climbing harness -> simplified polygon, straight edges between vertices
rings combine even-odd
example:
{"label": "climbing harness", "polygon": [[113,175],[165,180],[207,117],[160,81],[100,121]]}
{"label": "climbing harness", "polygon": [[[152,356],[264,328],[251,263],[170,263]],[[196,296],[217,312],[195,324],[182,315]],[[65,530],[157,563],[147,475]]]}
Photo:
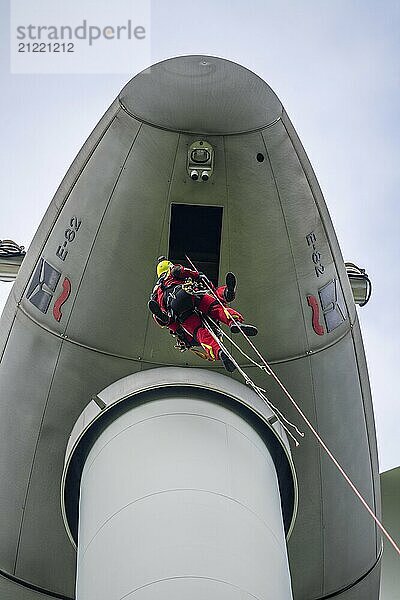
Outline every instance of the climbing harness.
{"label": "climbing harness", "polygon": [[208,291],[204,286],[203,287],[201,282],[195,281],[191,278],[187,278],[182,285],[182,289],[187,293],[196,297],[200,297],[205,294],[209,292]]}
{"label": "climbing harness", "polygon": [[[272,377],[307,425],[309,429],[355,494],[381,531],[400,557],[400,548],[393,539],[370,507],[357,488],[314,427],[295,400],[265,359],[248,336],[240,327],[240,323],[235,319],[233,315],[229,315],[233,322],[239,329],[241,333],[261,361],[263,366],[268,373]],[[256,385],[241,368],[223,344],[219,338],[216,338],[221,348],[234,363],[247,384],[265,401],[272,410],[272,406],[270,402],[264,394],[264,390]],[[203,277],[203,283],[210,293],[224,309],[224,305],[215,293],[211,285]],[[293,440],[294,437],[283,424],[279,418],[279,422]],[[196,270],[195,265],[186,254],[186,258],[194,270]],[[256,363],[259,368],[263,370],[262,366]],[[298,432],[303,438],[304,434]],[[296,439],[296,446],[299,445]],[[277,413],[274,413],[278,419]]]}

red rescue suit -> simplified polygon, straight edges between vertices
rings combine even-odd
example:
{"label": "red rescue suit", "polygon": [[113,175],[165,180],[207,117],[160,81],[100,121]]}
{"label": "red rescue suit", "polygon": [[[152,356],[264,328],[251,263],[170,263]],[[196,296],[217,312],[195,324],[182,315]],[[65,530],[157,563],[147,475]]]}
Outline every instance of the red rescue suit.
{"label": "red rescue suit", "polygon": [[[190,345],[201,345],[205,351],[209,360],[217,360],[219,357],[220,345],[203,325],[200,316],[193,311],[196,307],[202,314],[207,315],[229,327],[232,322],[231,314],[237,322],[243,322],[243,316],[238,312],[227,306],[224,294],[226,286],[215,287],[211,284],[216,294],[223,306],[210,294],[205,294],[197,298],[181,291],[181,284],[189,278],[199,280],[199,273],[179,265],[175,265],[166,276],[161,276],[157,282],[152,294],[152,299],[156,300],[163,311],[169,314],[175,305],[179,306],[179,311],[173,310],[174,314],[167,325],[171,332],[180,335]],[[162,325],[158,319],[154,317],[158,324]],[[176,316],[176,312],[181,313]]]}

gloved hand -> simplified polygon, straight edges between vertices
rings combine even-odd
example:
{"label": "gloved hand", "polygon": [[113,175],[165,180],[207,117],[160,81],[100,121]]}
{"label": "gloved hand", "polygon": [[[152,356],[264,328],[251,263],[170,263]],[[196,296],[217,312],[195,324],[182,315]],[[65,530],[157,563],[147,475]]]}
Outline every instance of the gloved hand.
{"label": "gloved hand", "polygon": [[198,280],[201,281],[208,282],[208,278],[204,273],[200,272],[198,274]]}

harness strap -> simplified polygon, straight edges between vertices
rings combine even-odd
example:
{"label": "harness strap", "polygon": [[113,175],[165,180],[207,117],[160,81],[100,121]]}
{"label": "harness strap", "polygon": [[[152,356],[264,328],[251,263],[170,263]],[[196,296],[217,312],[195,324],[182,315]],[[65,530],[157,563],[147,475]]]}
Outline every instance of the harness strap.
{"label": "harness strap", "polygon": [[197,341],[197,333],[199,329],[200,329],[202,325],[198,325],[200,326],[197,326],[194,330],[192,335],[194,340]]}

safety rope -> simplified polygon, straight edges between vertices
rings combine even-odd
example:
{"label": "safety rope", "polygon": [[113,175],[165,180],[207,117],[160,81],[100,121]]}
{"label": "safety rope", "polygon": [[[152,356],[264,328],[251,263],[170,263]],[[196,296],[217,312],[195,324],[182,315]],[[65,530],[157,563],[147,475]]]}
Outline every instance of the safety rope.
{"label": "safety rope", "polygon": [[[281,421],[283,421],[295,430],[299,436],[304,437],[304,433],[299,430],[296,425],[290,422],[285,416],[270,400],[266,395],[268,393],[264,389],[256,385],[240,366],[234,357],[227,349],[225,345],[221,342],[221,338],[216,338],[214,335],[214,339],[218,342],[222,349],[229,357],[233,362],[240,373],[243,377],[247,385],[251,386],[260,398],[263,399],[270,408],[278,421],[292,438],[296,446],[300,446],[298,441],[285,426]],[[258,367],[262,368],[263,371],[265,370],[264,366],[261,367],[259,364],[251,359],[247,355],[222,329],[210,316],[204,317],[203,315],[203,322],[211,334],[213,335],[212,330],[207,325],[205,321],[209,320],[214,328],[217,329],[221,337],[225,337],[246,357],[254,364]]]}
{"label": "safety rope", "polygon": [[[227,338],[232,345],[250,362],[255,366],[259,368],[263,371],[269,375],[270,374],[267,370],[264,365],[261,365],[253,359],[245,352],[243,350],[235,341],[220,328],[220,331],[223,337]],[[215,321],[214,324],[216,325]]]}
{"label": "safety rope", "polygon": [[[289,421],[287,419],[270,401],[264,393],[266,391],[256,385],[240,366],[221,340],[215,333],[207,321],[207,318],[211,320],[214,326],[218,327],[214,321],[208,317],[203,317],[202,321],[204,325],[219,345],[224,353],[228,356],[244,379],[246,384],[250,386],[255,392],[268,406],[281,426],[292,439],[296,446],[299,446],[299,442],[284,423],[284,422],[295,429],[299,435],[304,436],[304,434],[299,431],[296,426]],[[220,328],[217,329],[222,332]]]}
{"label": "safety rope", "polygon": [[[400,557],[400,548],[383,525],[357,488],[326,444],[320,435],[306,416],[290,393],[247,335],[240,327],[240,323],[231,314],[230,317],[233,322],[239,329],[242,334],[252,348],[275,381],[300,415],[312,433],[326,453],[360,501],[375,522],[378,527]],[[223,304],[205,278],[203,282],[212,295],[223,308],[225,308]],[[186,255],[188,261],[194,270],[197,270],[190,258]]]}

